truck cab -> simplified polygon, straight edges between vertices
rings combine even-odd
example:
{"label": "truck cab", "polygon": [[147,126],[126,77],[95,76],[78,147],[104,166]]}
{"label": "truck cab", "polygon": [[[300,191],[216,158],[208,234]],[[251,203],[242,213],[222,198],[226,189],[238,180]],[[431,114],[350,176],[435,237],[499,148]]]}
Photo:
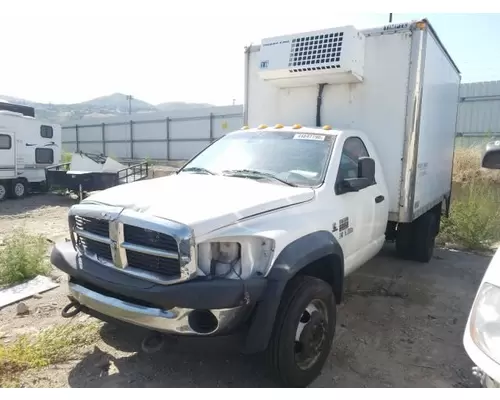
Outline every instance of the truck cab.
{"label": "truck cab", "polygon": [[[285,348],[301,347],[296,356],[302,366],[311,363],[315,357],[328,355],[335,321],[335,305],[342,301],[344,276],[352,272],[379,252],[384,243],[388,216],[387,189],[379,158],[371,141],[362,131],[338,131],[328,127],[277,126],[244,127],[221,138],[191,160],[173,176],[119,186],[92,195],[70,209],[70,226],[73,243],[57,245],[52,255],[52,263],[70,275],[70,296],[78,307],[172,334],[212,335],[230,332],[249,317],[267,321],[251,323],[247,340],[246,352],[264,351],[273,332],[273,321],[277,315],[296,325],[296,334],[285,342],[278,340],[276,352]],[[317,368],[283,372],[282,379],[289,385],[308,385],[320,364],[315,364]],[[125,311],[106,292],[117,293],[129,302]],[[168,304],[175,304],[178,311],[169,316],[162,310]],[[204,207],[199,206],[199,193],[204,193]],[[291,310],[277,311],[287,303]],[[289,293],[296,284],[301,292]],[[170,239],[176,231],[177,242]],[[146,313],[143,303],[151,307]]]}

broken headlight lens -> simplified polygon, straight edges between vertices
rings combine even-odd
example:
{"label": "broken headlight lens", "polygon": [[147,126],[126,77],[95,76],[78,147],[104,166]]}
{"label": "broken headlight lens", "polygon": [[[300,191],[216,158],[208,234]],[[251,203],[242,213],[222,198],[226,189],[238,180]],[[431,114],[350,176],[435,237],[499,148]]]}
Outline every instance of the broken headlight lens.
{"label": "broken headlight lens", "polygon": [[242,237],[227,239],[219,241],[210,241],[198,244],[198,266],[202,274],[231,279],[245,279],[253,275],[258,274],[264,275],[267,273],[274,249],[274,241],[268,238],[256,237]]}

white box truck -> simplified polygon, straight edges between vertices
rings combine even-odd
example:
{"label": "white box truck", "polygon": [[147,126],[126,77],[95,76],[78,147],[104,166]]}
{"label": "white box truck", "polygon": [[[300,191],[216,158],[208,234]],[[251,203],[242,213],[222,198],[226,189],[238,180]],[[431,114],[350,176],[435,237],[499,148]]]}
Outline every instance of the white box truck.
{"label": "white box truck", "polygon": [[47,190],[45,168],[57,164],[61,157],[61,127],[57,124],[52,124],[36,118],[34,108],[0,101],[0,202],[8,197],[20,199],[31,191],[43,191]]}
{"label": "white box truck", "polygon": [[[250,353],[265,352],[278,379],[284,386],[306,386],[319,375],[331,348],[336,326],[336,308],[343,300],[344,278],[377,254],[387,239],[395,240],[400,256],[423,262],[430,261],[442,214],[447,212],[449,205],[460,73],[427,20],[359,31],[350,26],[272,38],[246,49],[245,117],[248,126],[223,136],[190,160],[175,175],[115,187],[95,194],[69,209],[69,226],[72,242],[55,245],[51,258],[53,264],[69,275],[69,303],[63,310],[63,316],[70,317],[82,311],[104,320],[120,321],[145,327],[164,335],[214,336],[236,333],[244,336],[243,352]],[[151,343],[148,336],[143,344],[147,350]]]}

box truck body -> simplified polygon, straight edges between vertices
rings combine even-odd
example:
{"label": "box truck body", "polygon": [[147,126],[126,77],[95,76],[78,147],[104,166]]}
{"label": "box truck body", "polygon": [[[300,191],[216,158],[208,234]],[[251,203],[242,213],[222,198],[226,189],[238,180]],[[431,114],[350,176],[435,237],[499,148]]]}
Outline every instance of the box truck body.
{"label": "box truck body", "polygon": [[[280,124],[291,125],[298,123],[307,126],[331,125],[335,129],[354,129],[363,131],[369,136],[382,159],[382,166],[389,190],[390,220],[396,222],[411,222],[450,195],[454,144],[460,80],[460,72],[427,21],[420,21],[421,30],[413,23],[398,24],[358,32],[351,26],[300,34],[270,38],[260,46],[249,47],[246,54],[245,91],[245,123],[250,126]],[[326,82],[320,98],[318,103],[319,85]],[[340,68],[324,68],[332,65]]]}

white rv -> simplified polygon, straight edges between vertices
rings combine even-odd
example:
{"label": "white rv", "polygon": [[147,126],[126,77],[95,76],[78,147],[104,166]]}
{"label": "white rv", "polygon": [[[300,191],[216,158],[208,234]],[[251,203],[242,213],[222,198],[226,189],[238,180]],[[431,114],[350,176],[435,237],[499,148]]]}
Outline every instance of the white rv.
{"label": "white rv", "polygon": [[31,191],[43,191],[46,186],[46,179],[45,168],[60,162],[61,154],[61,125],[52,124],[36,119],[32,108],[0,102],[0,202],[8,197],[21,198]]}

